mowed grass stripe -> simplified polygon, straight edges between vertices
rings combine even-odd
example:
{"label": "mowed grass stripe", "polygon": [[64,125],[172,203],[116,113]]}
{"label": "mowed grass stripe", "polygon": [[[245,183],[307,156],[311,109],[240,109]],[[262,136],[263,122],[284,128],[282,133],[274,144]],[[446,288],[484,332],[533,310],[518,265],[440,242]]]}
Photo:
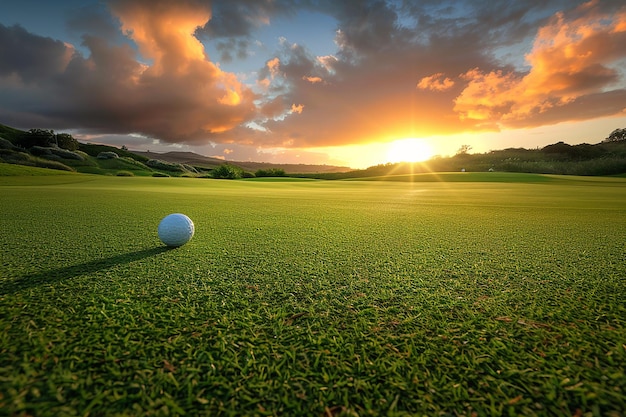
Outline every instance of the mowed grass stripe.
{"label": "mowed grass stripe", "polygon": [[[100,177],[83,183],[38,185],[38,179],[1,187],[0,378],[0,406],[10,413],[42,415],[106,414],[273,415],[372,415],[501,414],[571,415],[578,411],[617,416],[625,407],[625,285],[626,187],[557,178],[545,183],[440,182],[436,183],[290,181],[280,182]],[[182,212],[194,219],[197,233],[188,245],[167,251],[155,236],[159,219],[172,212]]]}

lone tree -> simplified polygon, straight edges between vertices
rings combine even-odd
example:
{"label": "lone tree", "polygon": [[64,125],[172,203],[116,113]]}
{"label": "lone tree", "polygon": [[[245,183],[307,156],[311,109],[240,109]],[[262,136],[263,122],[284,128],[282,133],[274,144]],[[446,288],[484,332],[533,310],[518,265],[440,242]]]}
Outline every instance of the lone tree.
{"label": "lone tree", "polygon": [[607,143],[610,142],[617,142],[626,141],[626,128],[618,128],[613,131],[603,142]]}
{"label": "lone tree", "polygon": [[468,155],[470,150],[472,149],[472,146],[470,145],[464,144],[466,145],[462,145],[457,151],[456,154],[457,156],[462,155]]}

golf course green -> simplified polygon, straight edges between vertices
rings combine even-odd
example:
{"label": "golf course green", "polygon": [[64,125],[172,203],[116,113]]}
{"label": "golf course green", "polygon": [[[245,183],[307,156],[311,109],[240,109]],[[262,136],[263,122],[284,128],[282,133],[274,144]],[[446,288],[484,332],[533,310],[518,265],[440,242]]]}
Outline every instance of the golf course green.
{"label": "golf course green", "polygon": [[[497,173],[447,173],[352,181],[281,179],[220,180],[191,178],[116,177],[70,173],[41,174],[44,170],[1,164],[5,175],[0,177],[0,411],[13,416],[187,415],[454,416],[548,415],[553,416],[620,416],[626,411],[626,178],[557,176]],[[196,225],[191,242],[172,250],[157,238],[158,222],[169,213],[185,213]]]}

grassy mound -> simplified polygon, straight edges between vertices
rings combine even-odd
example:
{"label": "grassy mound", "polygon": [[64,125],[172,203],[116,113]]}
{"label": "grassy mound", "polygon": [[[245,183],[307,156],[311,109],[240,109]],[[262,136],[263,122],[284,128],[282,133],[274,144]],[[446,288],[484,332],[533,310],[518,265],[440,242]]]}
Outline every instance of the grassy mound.
{"label": "grassy mound", "polygon": [[70,172],[57,170],[53,171],[49,169],[38,167],[23,165],[4,163],[0,162],[0,176],[39,176],[62,175],[67,175],[72,173]]}

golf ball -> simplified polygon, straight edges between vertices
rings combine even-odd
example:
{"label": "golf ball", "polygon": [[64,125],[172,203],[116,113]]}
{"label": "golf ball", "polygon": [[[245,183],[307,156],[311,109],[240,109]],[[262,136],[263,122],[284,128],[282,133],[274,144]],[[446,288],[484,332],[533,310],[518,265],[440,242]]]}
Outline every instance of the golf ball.
{"label": "golf ball", "polygon": [[158,227],[158,235],[160,239],[165,245],[173,247],[181,246],[188,242],[193,237],[195,229],[192,220],[186,215],[179,213],[175,213],[167,216],[162,219]]}

